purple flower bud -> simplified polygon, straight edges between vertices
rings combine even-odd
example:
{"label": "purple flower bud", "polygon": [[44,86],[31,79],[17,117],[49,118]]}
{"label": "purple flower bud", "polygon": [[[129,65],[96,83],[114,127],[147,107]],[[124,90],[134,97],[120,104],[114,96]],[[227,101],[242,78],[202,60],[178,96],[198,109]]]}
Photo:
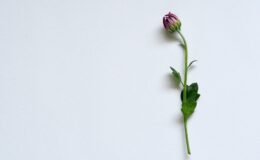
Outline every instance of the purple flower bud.
{"label": "purple flower bud", "polygon": [[176,32],[174,31],[179,31],[181,27],[181,23],[177,16],[174,14],[170,12],[163,17],[163,22],[165,29],[171,33]]}

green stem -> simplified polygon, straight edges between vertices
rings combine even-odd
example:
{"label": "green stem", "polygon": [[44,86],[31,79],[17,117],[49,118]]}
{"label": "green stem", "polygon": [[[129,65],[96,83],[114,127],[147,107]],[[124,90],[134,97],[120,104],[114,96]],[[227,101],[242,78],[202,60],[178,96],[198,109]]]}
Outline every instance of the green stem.
{"label": "green stem", "polygon": [[[180,36],[183,42],[184,51],[185,55],[184,60],[185,58],[184,63],[184,83],[183,88],[184,86],[183,91],[183,103],[185,103],[187,99],[187,84],[188,68],[188,48],[187,43],[185,39],[185,38],[179,30],[178,33]],[[190,150],[189,141],[188,135],[187,124],[187,120],[184,116],[184,121],[185,135],[187,148],[188,154],[191,154]]]}
{"label": "green stem", "polygon": [[185,135],[187,147],[187,151],[189,155],[191,154],[189,142],[188,133],[187,124],[187,120],[184,120],[184,121]]}
{"label": "green stem", "polygon": [[184,59],[185,57],[184,68],[184,90],[183,88],[184,92],[183,101],[186,102],[187,96],[187,86],[186,88],[187,84],[187,80],[188,66],[188,52],[187,43],[184,37],[180,31],[178,31],[179,34],[182,39],[183,43],[184,51],[185,55]]}

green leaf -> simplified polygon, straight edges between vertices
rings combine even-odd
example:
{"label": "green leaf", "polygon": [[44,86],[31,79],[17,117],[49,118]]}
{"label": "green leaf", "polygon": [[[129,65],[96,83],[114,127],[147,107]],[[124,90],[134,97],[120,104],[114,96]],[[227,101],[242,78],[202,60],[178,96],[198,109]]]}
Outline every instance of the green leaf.
{"label": "green leaf", "polygon": [[188,102],[184,102],[182,105],[182,109],[181,110],[183,113],[185,120],[186,120],[193,114],[196,107],[197,103],[196,101],[186,101]]}
{"label": "green leaf", "polygon": [[188,68],[190,68],[194,62],[198,61],[196,60],[194,60],[190,62],[188,66]]}
{"label": "green leaf", "polygon": [[187,95],[185,103],[183,100],[183,90],[181,93],[182,107],[181,112],[182,110],[185,120],[186,120],[191,116],[195,109],[197,104],[197,100],[199,99],[200,95],[198,92],[198,84],[196,83],[192,83],[191,85],[187,85]]}
{"label": "green leaf", "polygon": [[182,83],[181,77],[179,72],[178,72],[172,67],[169,68],[172,70],[172,75],[174,80],[177,85],[178,87],[180,83]]}
{"label": "green leaf", "polygon": [[[200,96],[200,94],[198,94],[198,84],[196,83],[192,83],[191,85],[187,85],[187,90],[186,88],[187,92],[187,100],[192,100],[197,101]],[[181,99],[183,102],[183,91],[182,89],[181,95]]]}

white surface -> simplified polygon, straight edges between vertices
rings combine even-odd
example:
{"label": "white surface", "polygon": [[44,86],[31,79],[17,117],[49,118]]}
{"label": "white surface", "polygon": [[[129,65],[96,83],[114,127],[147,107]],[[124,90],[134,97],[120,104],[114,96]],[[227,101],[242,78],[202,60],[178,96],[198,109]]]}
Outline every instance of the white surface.
{"label": "white surface", "polygon": [[169,11],[177,13],[183,23],[182,30],[188,41],[190,53],[190,60],[197,59],[196,67],[189,73],[189,83],[196,81],[199,83],[201,96],[196,112],[189,122],[189,131],[192,155],[190,160],[260,160],[260,129],[259,82],[260,54],[259,50],[260,32],[259,9],[260,1],[256,0],[247,1],[227,0],[214,1],[152,0],[112,0],[108,1],[58,0],[0,0],[0,160],[185,160],[185,145],[181,118],[179,92],[172,87],[169,79],[170,65],[182,71],[183,66],[183,53],[178,42],[166,36],[162,28],[162,16]]}

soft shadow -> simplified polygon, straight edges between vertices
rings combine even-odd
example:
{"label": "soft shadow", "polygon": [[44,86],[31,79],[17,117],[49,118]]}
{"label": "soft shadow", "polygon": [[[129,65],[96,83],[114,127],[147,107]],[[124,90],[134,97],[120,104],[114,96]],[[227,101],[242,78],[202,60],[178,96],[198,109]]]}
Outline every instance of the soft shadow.
{"label": "soft shadow", "polygon": [[178,35],[175,33],[171,34],[164,30],[166,29],[162,28],[160,30],[162,36],[164,37],[165,41],[172,41],[170,42],[175,41],[179,41]]}
{"label": "soft shadow", "polygon": [[157,39],[158,39],[162,42],[164,43],[167,42],[172,42],[170,43],[175,42],[181,42],[177,34],[175,33],[170,34],[170,33],[166,31],[163,27],[160,27],[158,32],[159,36]]}
{"label": "soft shadow", "polygon": [[189,67],[189,71],[190,71],[194,70],[196,66],[193,66],[193,65]]}

